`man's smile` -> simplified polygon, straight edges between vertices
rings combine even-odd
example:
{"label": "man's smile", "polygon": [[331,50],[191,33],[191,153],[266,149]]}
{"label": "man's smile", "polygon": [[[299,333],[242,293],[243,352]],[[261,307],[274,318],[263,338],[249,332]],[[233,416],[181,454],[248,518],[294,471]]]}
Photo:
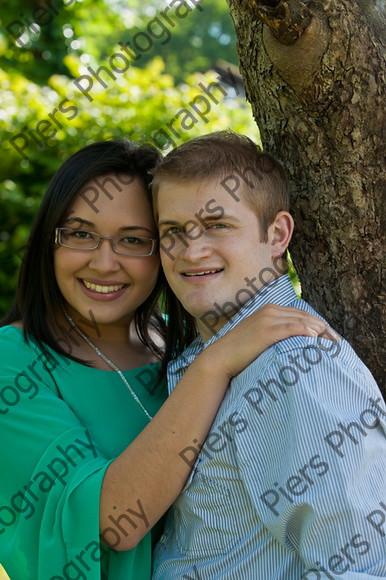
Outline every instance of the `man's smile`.
{"label": "man's smile", "polygon": [[209,275],[217,274],[224,270],[221,268],[212,268],[214,269],[196,270],[192,270],[183,272],[182,275],[186,277],[208,276]]}

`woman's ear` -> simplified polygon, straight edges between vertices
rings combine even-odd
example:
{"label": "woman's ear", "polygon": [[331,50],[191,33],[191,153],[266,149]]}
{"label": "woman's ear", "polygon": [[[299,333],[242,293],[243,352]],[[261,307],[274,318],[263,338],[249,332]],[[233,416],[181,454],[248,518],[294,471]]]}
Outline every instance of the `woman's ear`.
{"label": "woman's ear", "polygon": [[269,242],[271,245],[271,258],[280,257],[285,253],[291,239],[294,227],[294,221],[290,213],[286,211],[279,211],[276,216],[275,219],[269,228]]}

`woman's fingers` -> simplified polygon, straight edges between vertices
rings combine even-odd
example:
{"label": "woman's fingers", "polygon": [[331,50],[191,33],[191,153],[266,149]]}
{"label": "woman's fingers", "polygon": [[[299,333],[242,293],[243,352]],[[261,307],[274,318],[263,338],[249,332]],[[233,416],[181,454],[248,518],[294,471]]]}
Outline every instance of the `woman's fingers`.
{"label": "woman's fingers", "polygon": [[274,344],[287,338],[300,335],[314,337],[319,336],[333,341],[340,340],[340,336],[320,318],[309,313],[296,308],[267,304],[244,319],[234,328],[208,348],[217,353],[215,359],[231,378],[240,372],[265,350]]}
{"label": "woman's fingers", "polygon": [[249,317],[251,324],[255,324],[265,328],[268,332],[272,331],[273,333],[277,331],[282,335],[282,339],[293,335],[320,336],[329,340],[340,340],[339,336],[325,321],[314,315],[296,308],[276,305],[272,304],[267,304]]}

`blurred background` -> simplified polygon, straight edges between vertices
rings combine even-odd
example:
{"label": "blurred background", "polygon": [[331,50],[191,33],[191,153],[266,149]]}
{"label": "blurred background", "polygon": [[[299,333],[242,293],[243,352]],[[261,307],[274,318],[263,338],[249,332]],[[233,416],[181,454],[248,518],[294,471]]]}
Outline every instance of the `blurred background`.
{"label": "blurred background", "polygon": [[9,306],[14,294],[18,268],[33,217],[53,173],[68,156],[88,143],[113,136],[124,136],[137,141],[153,143],[167,153],[172,147],[201,134],[228,127],[249,136],[259,143],[259,134],[244,94],[237,66],[236,37],[226,0],[0,0],[0,126],[2,138],[2,152],[0,162],[0,317]]}

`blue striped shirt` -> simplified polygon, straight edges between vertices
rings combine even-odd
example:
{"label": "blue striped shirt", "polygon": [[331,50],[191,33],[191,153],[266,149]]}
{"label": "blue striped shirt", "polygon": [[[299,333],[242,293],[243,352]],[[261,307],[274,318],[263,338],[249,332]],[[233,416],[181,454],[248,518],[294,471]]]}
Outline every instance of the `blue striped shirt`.
{"label": "blue striped shirt", "polygon": [[[195,453],[201,443],[195,440],[179,454],[181,459],[195,466],[182,492],[169,512],[165,529],[154,553],[154,580],[192,579],[199,580],[300,580],[335,579],[343,575],[345,580],[386,578],[386,470],[385,407],[373,377],[346,341],[331,342],[319,337],[313,338],[299,336],[286,339],[268,349],[232,381],[201,451],[195,462]],[[174,388],[186,368],[202,350],[264,304],[271,303],[296,307],[316,314],[308,304],[296,297],[288,276],[282,276],[262,289],[214,336],[204,345],[200,337],[168,368],[170,392]]]}

